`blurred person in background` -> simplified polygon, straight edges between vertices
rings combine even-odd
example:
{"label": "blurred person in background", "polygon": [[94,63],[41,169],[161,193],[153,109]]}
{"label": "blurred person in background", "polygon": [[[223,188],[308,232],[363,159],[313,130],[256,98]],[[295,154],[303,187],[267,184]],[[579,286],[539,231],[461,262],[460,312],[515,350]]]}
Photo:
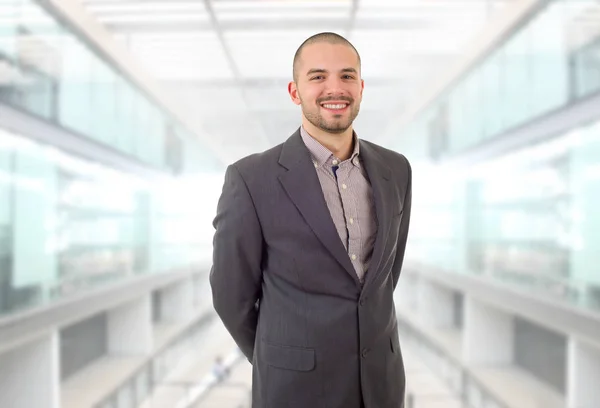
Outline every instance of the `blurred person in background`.
{"label": "blurred person in background", "polygon": [[335,33],[320,33],[307,39],[297,50],[293,63],[293,81],[287,86],[291,100],[302,109],[302,124],[284,143],[264,152],[244,158],[228,167],[214,223],[213,265],[210,276],[214,307],[229,332],[253,367],[253,408],[399,408],[404,405],[405,373],[399,342],[393,294],[400,277],[409,227],[411,207],[411,166],[403,155],[359,138],[351,125],[359,112],[364,87],[359,54],[351,43]]}
{"label": "blurred person in background", "polygon": [[229,374],[229,370],[228,369],[223,362],[223,360],[221,356],[217,356],[214,363],[213,368],[213,374],[219,383],[225,380]]}

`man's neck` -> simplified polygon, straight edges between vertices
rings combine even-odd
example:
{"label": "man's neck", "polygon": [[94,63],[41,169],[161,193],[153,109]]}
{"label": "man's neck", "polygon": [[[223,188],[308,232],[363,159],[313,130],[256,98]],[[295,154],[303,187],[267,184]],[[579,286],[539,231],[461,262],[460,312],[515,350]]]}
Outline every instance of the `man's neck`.
{"label": "man's neck", "polygon": [[335,157],[343,161],[349,158],[354,150],[353,129],[350,127],[342,133],[329,133],[315,126],[303,118],[303,126],[307,133],[315,139],[322,145],[331,151]]}

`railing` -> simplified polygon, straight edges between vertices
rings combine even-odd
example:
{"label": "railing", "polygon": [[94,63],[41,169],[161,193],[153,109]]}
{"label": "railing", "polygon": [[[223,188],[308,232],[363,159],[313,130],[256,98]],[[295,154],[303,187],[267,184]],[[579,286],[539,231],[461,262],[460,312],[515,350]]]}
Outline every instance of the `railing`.
{"label": "railing", "polygon": [[[403,342],[409,342],[418,352],[420,357],[434,372],[439,374],[442,379],[456,394],[466,408],[511,408],[503,402],[499,401],[489,389],[474,377],[466,367],[457,359],[447,353],[404,319],[398,318],[399,331]],[[419,400],[413,395],[407,395],[406,408],[419,408]],[[423,398],[436,397],[427,395]]]}
{"label": "railing", "polygon": [[206,325],[211,322],[214,316],[211,312],[202,317],[194,324],[164,346],[141,367],[129,376],[127,380],[120,386],[99,402],[92,408],[113,408],[125,406],[132,407],[138,407],[147,400],[157,386],[163,386],[163,380],[171,369],[178,363],[183,356],[181,350],[190,339],[203,331]]}

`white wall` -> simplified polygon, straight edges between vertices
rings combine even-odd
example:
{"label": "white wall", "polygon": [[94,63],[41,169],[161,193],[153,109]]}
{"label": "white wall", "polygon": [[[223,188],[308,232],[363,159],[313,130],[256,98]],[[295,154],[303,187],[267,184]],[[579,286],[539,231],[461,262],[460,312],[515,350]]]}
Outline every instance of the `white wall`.
{"label": "white wall", "polygon": [[60,408],[59,370],[58,339],[57,331],[0,356],[0,407],[5,408]]}
{"label": "white wall", "polygon": [[594,347],[584,342],[573,337],[570,337],[568,347],[567,388],[567,408],[595,408],[600,406],[600,349]]}
{"label": "white wall", "polygon": [[111,354],[134,355],[144,355],[151,352],[153,348],[153,334],[151,304],[151,295],[148,294],[136,300],[127,303],[108,312],[108,350]]}
{"label": "white wall", "polygon": [[513,362],[514,346],[514,321],[512,316],[466,294],[465,299],[463,343],[463,361],[467,364],[501,364]]}

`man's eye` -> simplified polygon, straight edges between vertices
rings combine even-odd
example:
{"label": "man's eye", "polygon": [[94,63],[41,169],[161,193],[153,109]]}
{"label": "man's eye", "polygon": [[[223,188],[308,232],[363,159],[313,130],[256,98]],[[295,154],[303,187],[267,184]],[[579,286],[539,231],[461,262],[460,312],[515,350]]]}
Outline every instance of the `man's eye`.
{"label": "man's eye", "polygon": [[311,79],[311,80],[320,79],[324,78],[322,77],[324,76],[316,76],[312,78]]}

